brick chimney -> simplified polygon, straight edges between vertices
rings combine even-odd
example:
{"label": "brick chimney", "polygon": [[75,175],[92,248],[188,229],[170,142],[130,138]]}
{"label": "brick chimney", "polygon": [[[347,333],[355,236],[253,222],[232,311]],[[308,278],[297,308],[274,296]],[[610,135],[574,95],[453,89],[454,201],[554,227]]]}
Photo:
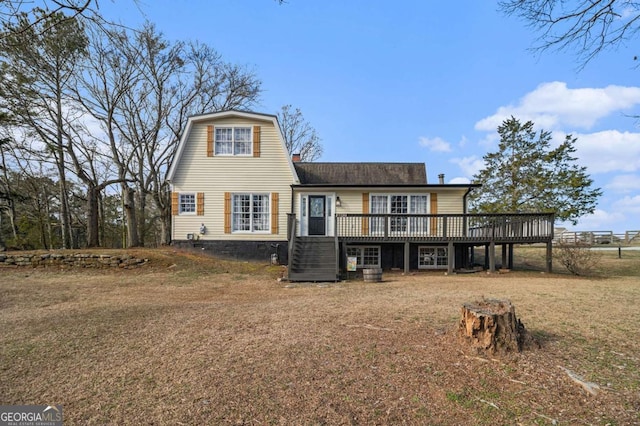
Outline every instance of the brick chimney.
{"label": "brick chimney", "polygon": [[294,153],[296,154],[292,154],[292,161],[295,162],[299,162],[301,161],[301,157],[300,153]]}
{"label": "brick chimney", "polygon": [[445,175],[443,174],[439,174],[438,177],[439,181],[439,185],[440,183],[441,185],[445,183],[444,181]]}

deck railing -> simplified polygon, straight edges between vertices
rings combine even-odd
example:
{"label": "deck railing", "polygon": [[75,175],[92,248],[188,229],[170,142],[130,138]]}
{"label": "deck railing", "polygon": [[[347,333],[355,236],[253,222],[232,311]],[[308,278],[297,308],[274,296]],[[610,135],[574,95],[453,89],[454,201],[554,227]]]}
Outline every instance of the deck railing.
{"label": "deck railing", "polygon": [[438,214],[434,215],[422,214],[337,214],[335,225],[336,235],[341,238],[402,240],[411,239],[440,240],[449,240],[524,241],[545,241],[553,238],[554,213],[523,213],[521,214]]}

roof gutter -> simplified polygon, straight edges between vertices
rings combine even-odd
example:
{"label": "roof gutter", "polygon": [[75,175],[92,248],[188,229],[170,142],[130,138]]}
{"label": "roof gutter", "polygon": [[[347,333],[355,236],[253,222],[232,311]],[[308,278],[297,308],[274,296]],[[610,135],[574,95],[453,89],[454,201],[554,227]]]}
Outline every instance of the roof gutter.
{"label": "roof gutter", "polygon": [[468,204],[467,200],[468,196],[473,189],[482,186],[479,184],[474,184],[474,186],[469,186],[463,197],[463,214],[467,215],[468,208],[467,204]]}
{"label": "roof gutter", "polygon": [[290,186],[294,189],[309,189],[340,188],[344,189],[349,188],[357,189],[362,188],[395,188],[399,189],[406,188],[443,189],[455,189],[468,188],[468,192],[473,188],[480,187],[480,184],[447,184],[443,185],[439,184],[293,184]]}

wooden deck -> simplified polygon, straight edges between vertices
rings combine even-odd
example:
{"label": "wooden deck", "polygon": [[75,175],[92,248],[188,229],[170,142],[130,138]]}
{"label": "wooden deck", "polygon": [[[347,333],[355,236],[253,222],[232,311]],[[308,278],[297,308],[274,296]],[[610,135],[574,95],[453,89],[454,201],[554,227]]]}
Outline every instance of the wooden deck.
{"label": "wooden deck", "polygon": [[[336,247],[342,246],[341,255],[346,256],[346,244],[371,243],[404,243],[404,271],[409,272],[409,255],[411,246],[419,243],[447,245],[449,253],[455,253],[457,249],[468,250],[475,246],[485,246],[490,270],[495,272],[496,264],[495,245],[502,245],[502,263],[512,264],[513,244],[547,243],[546,261],[548,273],[552,271],[552,243],[554,236],[554,225],[555,217],[553,213],[523,213],[516,214],[336,214],[333,235]],[[289,270],[301,278],[312,277],[315,267],[301,264],[300,243],[294,214],[288,214]],[[448,272],[452,272],[456,268],[454,256],[450,254],[448,262]],[[336,271],[341,260],[336,259]]]}
{"label": "wooden deck", "polygon": [[425,214],[411,215],[387,214],[337,214],[335,227],[336,235],[341,241],[352,242],[368,242],[381,241],[414,242],[421,241],[439,243],[453,242],[470,244],[475,243],[525,243],[548,242],[553,239],[554,214],[539,213],[527,214],[443,214],[429,215]]}

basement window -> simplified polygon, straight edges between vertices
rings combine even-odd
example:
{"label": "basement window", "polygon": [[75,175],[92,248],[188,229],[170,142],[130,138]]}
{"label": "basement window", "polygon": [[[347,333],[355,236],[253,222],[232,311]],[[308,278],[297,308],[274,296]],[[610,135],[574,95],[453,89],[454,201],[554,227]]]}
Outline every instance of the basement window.
{"label": "basement window", "polygon": [[419,269],[444,269],[448,267],[448,247],[439,247],[435,246],[431,247],[427,246],[420,246],[418,249],[418,265]]}
{"label": "basement window", "polygon": [[380,267],[380,246],[347,246],[347,256],[357,258],[357,267],[359,268]]}

